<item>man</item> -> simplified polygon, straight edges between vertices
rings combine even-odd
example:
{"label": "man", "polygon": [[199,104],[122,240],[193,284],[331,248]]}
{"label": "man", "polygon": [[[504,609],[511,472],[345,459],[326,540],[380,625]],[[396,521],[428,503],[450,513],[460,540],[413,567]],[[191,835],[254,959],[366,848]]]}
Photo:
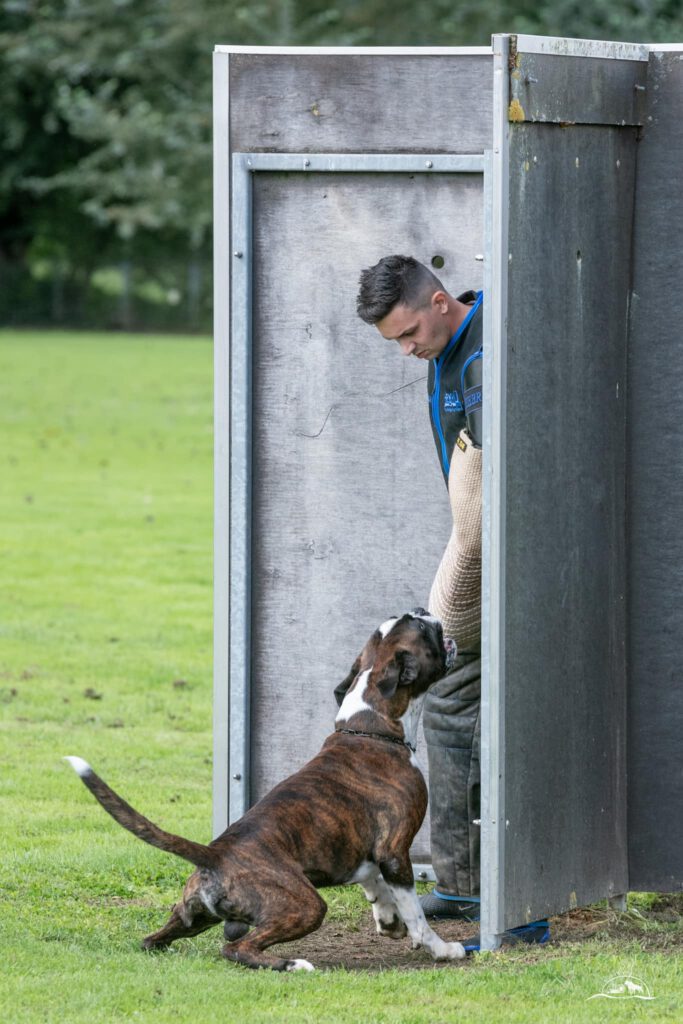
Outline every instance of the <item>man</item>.
{"label": "man", "polygon": [[480,818],[479,748],[480,744],[481,516],[481,436],[475,436],[481,405],[481,389],[473,370],[480,370],[482,349],[482,294],[470,291],[456,297],[448,293],[433,272],[411,257],[388,256],[361,274],[357,308],[361,319],[376,326],[383,338],[397,342],[404,355],[429,361],[428,384],[430,418],[438,456],[451,501],[454,527],[430,593],[429,609],[443,620],[444,629],[458,644],[458,657],[450,673],[429,691],[424,708],[424,729],[429,761],[432,859],[437,881],[434,891],[422,899],[426,915],[474,920],[478,917],[479,889],[479,827],[473,823]]}
{"label": "man", "polygon": [[[443,621],[444,632],[456,641],[459,654],[448,675],[429,690],[424,704],[424,730],[429,760],[432,861],[437,881],[433,891],[422,899],[425,914],[475,921],[479,918],[480,718],[481,676],[481,418],[482,396],[481,377],[483,337],[482,292],[468,291],[454,298],[428,268],[411,257],[389,255],[361,273],[357,307],[360,318],[376,327],[384,338],[398,343],[403,354],[429,361],[428,386],[430,419],[440,465],[447,486],[453,519],[453,530],[431,588],[428,608]],[[539,921],[505,933],[503,944],[545,942],[549,936],[548,921]]]}

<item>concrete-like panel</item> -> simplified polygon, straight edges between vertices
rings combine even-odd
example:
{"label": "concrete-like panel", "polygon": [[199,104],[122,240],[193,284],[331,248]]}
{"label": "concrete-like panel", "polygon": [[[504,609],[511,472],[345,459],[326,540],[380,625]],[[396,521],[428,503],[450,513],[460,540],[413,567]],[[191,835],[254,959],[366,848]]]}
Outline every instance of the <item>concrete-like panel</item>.
{"label": "concrete-like panel", "polygon": [[318,152],[415,152],[480,153],[490,146],[492,107],[492,59],[490,55],[416,56],[387,56],[231,54],[230,58],[231,144],[233,151]]}
{"label": "concrete-like panel", "polygon": [[[258,173],[254,185],[252,749],[251,799],[256,799],[313,755],[333,726],[336,709],[333,693],[372,630],[390,615],[427,601],[431,581],[450,533],[450,510],[428,423],[425,363],[409,359],[356,316],[355,301],[360,270],[392,251],[411,254],[428,264],[435,254],[446,260],[439,274],[450,291],[481,287],[482,265],[473,258],[482,251],[482,175],[278,174]],[[414,853],[421,859],[429,854],[428,832],[424,827]],[[427,766],[422,738],[419,759]]]}
{"label": "concrete-like panel", "polygon": [[683,887],[683,607],[683,349],[680,338],[683,319],[683,198],[679,184],[683,159],[683,51],[651,54],[649,67],[645,127],[638,149],[635,231],[635,258],[629,357],[628,431],[629,571],[629,654],[630,676],[629,723],[629,841],[630,885],[632,889],[670,891]]}
{"label": "concrete-like panel", "polygon": [[626,324],[636,141],[633,129],[524,124],[511,128],[510,157],[506,465],[506,651],[504,697],[505,860],[504,887],[506,927],[585,903],[626,888],[625,436],[626,404]]}

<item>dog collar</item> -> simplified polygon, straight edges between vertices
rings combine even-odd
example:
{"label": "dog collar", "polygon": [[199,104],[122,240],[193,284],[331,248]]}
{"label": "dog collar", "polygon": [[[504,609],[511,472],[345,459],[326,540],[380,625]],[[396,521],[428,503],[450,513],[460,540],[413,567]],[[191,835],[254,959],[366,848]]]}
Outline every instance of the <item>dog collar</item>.
{"label": "dog collar", "polygon": [[377,733],[341,728],[336,730],[336,732],[373,738],[396,744],[405,746],[414,753],[416,752],[416,747],[407,741],[399,738]]}

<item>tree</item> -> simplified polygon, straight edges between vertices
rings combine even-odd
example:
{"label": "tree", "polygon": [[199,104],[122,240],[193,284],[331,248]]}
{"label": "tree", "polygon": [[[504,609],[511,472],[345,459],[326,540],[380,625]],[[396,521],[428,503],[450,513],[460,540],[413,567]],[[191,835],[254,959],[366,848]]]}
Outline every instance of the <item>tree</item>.
{"label": "tree", "polygon": [[[659,41],[682,37],[683,0],[596,0],[588,6],[573,0],[430,0],[417,5],[411,0],[348,0],[335,6],[324,0],[41,0],[0,0],[0,85],[4,100],[0,131],[0,266],[6,279],[11,268],[25,283],[40,265],[53,282],[53,306],[64,290],[87,291],[95,268],[118,263],[135,269],[138,279],[157,281],[159,289],[197,295],[199,277],[210,265],[211,215],[211,54],[215,43],[337,45],[487,45],[493,31],[502,31]],[[204,297],[208,296],[208,276],[205,272]]]}

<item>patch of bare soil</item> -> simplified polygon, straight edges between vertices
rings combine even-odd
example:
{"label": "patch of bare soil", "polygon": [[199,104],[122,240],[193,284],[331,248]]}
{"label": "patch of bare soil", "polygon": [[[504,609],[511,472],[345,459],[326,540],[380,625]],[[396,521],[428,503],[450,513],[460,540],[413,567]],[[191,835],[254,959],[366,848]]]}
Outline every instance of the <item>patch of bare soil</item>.
{"label": "patch of bare soil", "polygon": [[[393,940],[376,934],[372,916],[368,910],[357,930],[351,930],[345,923],[335,921],[325,922],[318,931],[294,942],[272,947],[269,951],[281,956],[306,959],[319,969],[328,970],[339,968],[350,970],[378,971],[391,969],[404,970],[436,970],[453,967],[450,962],[434,962],[424,949],[412,950],[409,938]],[[533,960],[547,951],[560,952],[562,946],[579,943],[601,934],[609,938],[638,939],[643,949],[655,949],[680,954],[683,944],[683,929],[649,930],[643,927],[644,920],[672,923],[679,918],[676,911],[668,910],[648,912],[641,915],[619,914],[606,908],[582,908],[550,919],[550,941],[542,947],[534,946],[525,947]],[[434,929],[445,941],[458,941],[464,944],[478,933],[478,925],[450,921],[430,920]],[[457,961],[458,968],[466,968],[475,962],[469,957],[464,961]]]}
{"label": "patch of bare soil", "polygon": [[[369,911],[363,917],[358,930],[352,930],[342,922],[336,921],[324,922],[319,930],[294,942],[272,947],[269,951],[281,956],[306,959],[319,969],[344,968],[348,970],[378,971],[391,969],[406,970],[437,970],[450,965],[446,962],[436,963],[424,949],[412,950],[409,938],[394,940],[377,934],[371,912]],[[438,921],[433,923],[435,931],[445,940],[462,942],[476,934],[477,925]]]}

